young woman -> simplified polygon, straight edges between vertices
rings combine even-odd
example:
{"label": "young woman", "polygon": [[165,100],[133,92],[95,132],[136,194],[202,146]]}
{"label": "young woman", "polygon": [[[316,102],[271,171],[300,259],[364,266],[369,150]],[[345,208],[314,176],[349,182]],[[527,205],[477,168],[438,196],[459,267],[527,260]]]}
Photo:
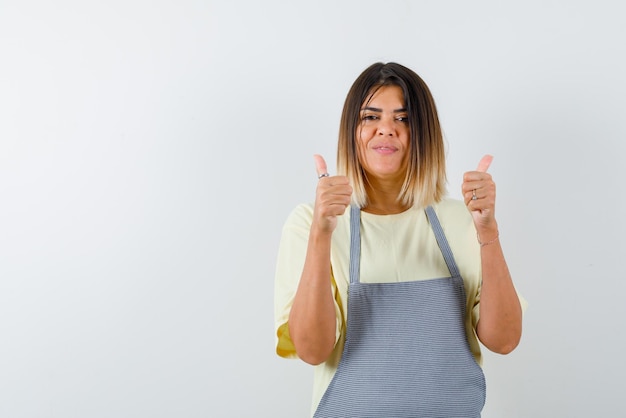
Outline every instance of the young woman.
{"label": "young woman", "polygon": [[506,355],[519,344],[522,327],[522,310],[500,244],[495,212],[496,187],[487,171],[492,157],[483,157],[476,170],[464,174],[462,188],[464,202],[445,198],[446,171],[443,139],[434,101],[426,84],[414,71],[396,63],[376,63],[365,70],[355,81],[346,99],[341,120],[337,157],[338,175],[330,176],[322,156],[314,156],[319,180],[314,205],[300,205],[291,213],[284,226],[277,264],[275,288],[275,310],[278,354],[315,365],[312,415],[316,417],[479,417],[486,398],[479,342],[492,351]]}

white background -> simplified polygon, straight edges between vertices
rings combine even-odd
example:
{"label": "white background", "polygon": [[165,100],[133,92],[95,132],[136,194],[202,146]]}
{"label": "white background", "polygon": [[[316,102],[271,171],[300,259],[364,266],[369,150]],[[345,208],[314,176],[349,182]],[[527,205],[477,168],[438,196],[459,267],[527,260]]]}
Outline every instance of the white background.
{"label": "white background", "polygon": [[301,362],[279,359],[274,353],[273,306],[274,263],[282,224],[294,205],[313,200],[316,179],[312,154],[322,153],[333,168],[340,110],[351,82],[374,61],[397,61],[414,69],[429,84],[437,102],[447,141],[450,195],[458,198],[462,172],[473,169],[485,152],[496,156],[490,170],[498,186],[498,216],[502,241],[516,285],[529,302],[522,344],[510,356],[485,355],[488,397],[483,417],[613,417],[623,413],[623,376],[626,371],[624,240],[623,156],[626,150],[626,26],[618,1],[255,1],[0,1],[0,417],[305,417],[309,409],[312,369]]}

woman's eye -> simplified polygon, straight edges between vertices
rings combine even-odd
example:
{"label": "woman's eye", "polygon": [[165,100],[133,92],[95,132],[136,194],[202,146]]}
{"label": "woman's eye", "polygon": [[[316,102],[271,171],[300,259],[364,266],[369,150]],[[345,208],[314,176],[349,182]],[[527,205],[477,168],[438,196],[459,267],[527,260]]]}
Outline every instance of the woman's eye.
{"label": "woman's eye", "polygon": [[376,120],[379,118],[375,115],[365,115],[361,118],[366,121],[371,121]]}
{"label": "woman's eye", "polygon": [[403,123],[408,123],[408,117],[404,116],[400,116],[402,117],[397,117],[396,120]]}

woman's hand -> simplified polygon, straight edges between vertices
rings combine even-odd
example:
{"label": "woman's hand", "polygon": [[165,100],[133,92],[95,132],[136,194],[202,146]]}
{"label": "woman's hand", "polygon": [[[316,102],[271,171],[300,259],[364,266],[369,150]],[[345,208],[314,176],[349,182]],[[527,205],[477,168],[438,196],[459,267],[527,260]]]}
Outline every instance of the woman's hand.
{"label": "woman's hand", "polygon": [[492,155],[485,155],[480,161],[476,170],[466,172],[463,177],[462,192],[466,204],[473,218],[476,229],[482,242],[486,242],[497,236],[497,224],[495,218],[495,211],[496,189],[495,184],[491,176],[487,171],[493,159]]}
{"label": "woman's hand", "polygon": [[324,159],[321,155],[314,155],[319,182],[317,188],[313,219],[312,228],[318,228],[321,232],[332,233],[336,227],[337,223],[337,216],[343,215],[351,200],[352,189],[346,176],[329,176],[326,163]]}

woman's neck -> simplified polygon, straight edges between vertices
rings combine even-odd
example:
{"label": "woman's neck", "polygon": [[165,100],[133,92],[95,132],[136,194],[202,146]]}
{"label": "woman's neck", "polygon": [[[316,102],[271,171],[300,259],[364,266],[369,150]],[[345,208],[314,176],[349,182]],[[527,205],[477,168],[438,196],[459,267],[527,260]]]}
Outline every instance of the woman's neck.
{"label": "woman's neck", "polygon": [[397,199],[401,188],[397,183],[386,184],[379,182],[375,184],[369,182],[366,185],[366,191],[368,198],[368,204],[361,209],[368,213],[383,215],[397,214],[406,211],[410,206]]}

